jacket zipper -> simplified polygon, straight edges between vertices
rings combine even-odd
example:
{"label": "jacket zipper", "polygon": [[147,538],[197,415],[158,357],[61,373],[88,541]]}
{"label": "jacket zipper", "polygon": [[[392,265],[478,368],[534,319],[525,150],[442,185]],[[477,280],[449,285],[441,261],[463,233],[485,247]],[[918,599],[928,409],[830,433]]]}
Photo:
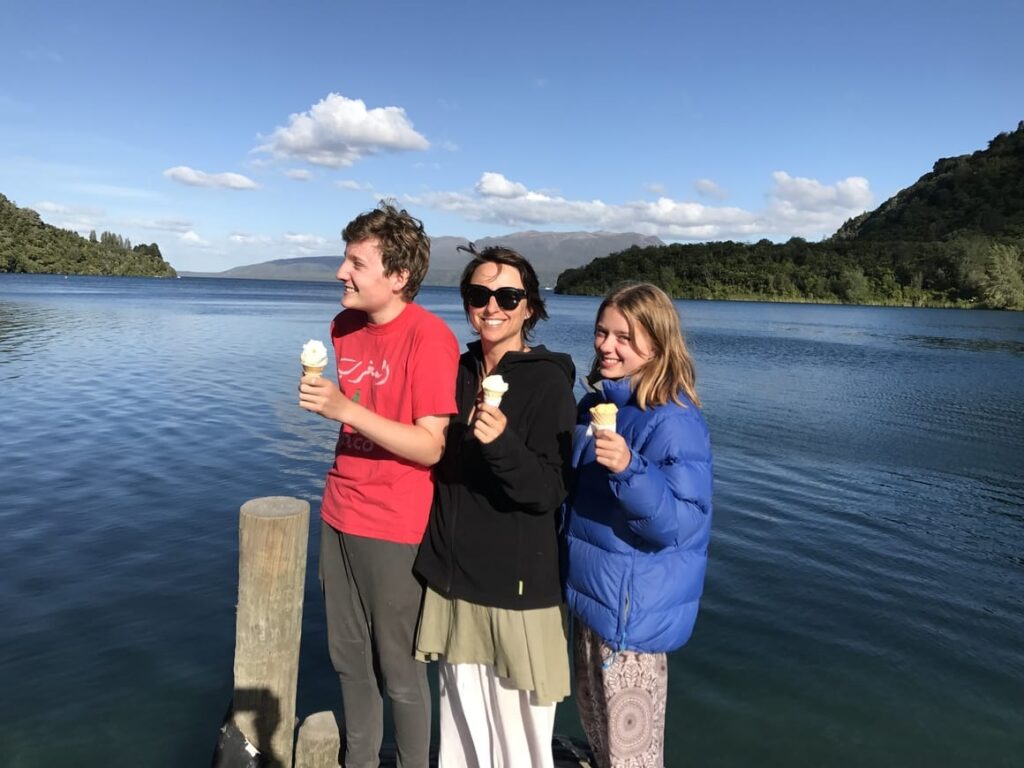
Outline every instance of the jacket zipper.
{"label": "jacket zipper", "polygon": [[631,554],[630,561],[630,567],[627,576],[626,586],[624,592],[622,610],[623,613],[620,631],[617,640],[618,650],[624,650],[626,645],[628,624],[631,611],[631,588],[635,562],[635,554]]}

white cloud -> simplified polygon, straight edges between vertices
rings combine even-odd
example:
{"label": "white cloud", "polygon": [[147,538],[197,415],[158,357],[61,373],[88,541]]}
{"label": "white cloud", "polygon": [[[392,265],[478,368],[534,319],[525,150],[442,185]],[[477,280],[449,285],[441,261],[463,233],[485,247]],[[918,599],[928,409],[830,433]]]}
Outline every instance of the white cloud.
{"label": "white cloud", "polygon": [[774,175],[775,186],[769,197],[769,205],[762,211],[676,200],[663,196],[654,201],[636,201],[614,204],[598,200],[570,200],[556,194],[532,190],[495,172],[485,172],[475,186],[473,194],[458,192],[432,192],[406,198],[409,202],[460,215],[469,220],[513,226],[571,226],[612,231],[633,231],[674,240],[750,239],[755,237],[796,235],[814,237],[830,234],[847,219],[865,210],[871,203],[870,188],[865,178],[853,177],[828,186],[808,179],[794,179],[783,173]]}
{"label": "white cloud", "polygon": [[237,190],[247,190],[258,189],[259,185],[251,179],[243,175],[229,172],[212,174],[185,166],[177,166],[163,171],[164,176],[178,182],[191,186],[232,189]]}
{"label": "white cloud", "polygon": [[372,191],[373,187],[371,184],[350,180],[340,180],[335,182],[335,186],[339,188],[354,191]]}
{"label": "white cloud", "polygon": [[304,247],[321,247],[327,244],[328,240],[318,235],[294,233],[285,233],[284,238],[285,242]]}
{"label": "white cloud", "polygon": [[660,196],[665,194],[666,188],[662,183],[658,182],[653,182],[647,185],[647,189],[652,193]]}
{"label": "white cloud", "polygon": [[252,235],[247,233],[233,232],[228,237],[230,242],[242,245],[248,245],[267,244],[273,241],[271,238],[261,235]]}
{"label": "white cloud", "polygon": [[331,93],[306,112],[289,115],[288,126],[276,128],[263,144],[254,151],[268,152],[277,157],[299,159],[317,165],[333,168],[349,167],[362,158],[386,152],[417,151],[430,148],[427,139],[415,131],[403,108],[392,106],[368,109],[362,100],[348,98],[338,93]]}
{"label": "white cloud", "polygon": [[528,195],[529,191],[523,184],[510,181],[500,173],[485,172],[477,183],[475,189],[480,195],[488,197],[515,198]]}
{"label": "white cloud", "polygon": [[187,220],[179,219],[134,219],[126,222],[127,226],[135,228],[176,233],[182,234],[192,229],[193,223]]}
{"label": "white cloud", "polygon": [[106,214],[103,209],[89,206],[71,205],[46,200],[42,200],[32,206],[51,225],[72,231],[84,236],[93,230],[99,231],[110,226],[106,224]]}
{"label": "white cloud", "polygon": [[179,235],[178,240],[181,243],[188,246],[199,247],[207,247],[211,244],[199,236],[196,232],[190,230]]}
{"label": "white cloud", "polygon": [[285,171],[285,175],[297,181],[309,181],[313,176],[311,171],[304,169],[290,169]]}
{"label": "white cloud", "polygon": [[60,203],[54,203],[48,200],[40,200],[34,207],[37,211],[41,211],[45,213],[56,213],[68,216],[102,216],[103,212],[101,208],[94,208],[90,206],[71,206]]}
{"label": "white cloud", "polygon": [[799,177],[795,178],[783,171],[777,171],[772,174],[775,185],[772,195],[773,200],[780,205],[801,210],[824,212],[855,209],[863,210],[873,202],[868,180],[862,177],[851,177],[832,185],[823,185],[817,180]]}
{"label": "white cloud", "polygon": [[714,181],[709,179],[698,179],[694,184],[694,188],[698,195],[705,198],[709,198],[717,200],[723,200],[728,197],[728,193]]}

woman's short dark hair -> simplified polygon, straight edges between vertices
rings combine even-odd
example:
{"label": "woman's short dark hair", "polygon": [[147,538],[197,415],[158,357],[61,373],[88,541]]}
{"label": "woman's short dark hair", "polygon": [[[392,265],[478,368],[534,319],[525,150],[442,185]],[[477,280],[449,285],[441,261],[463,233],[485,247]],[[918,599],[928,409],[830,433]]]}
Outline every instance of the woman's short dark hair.
{"label": "woman's short dark hair", "polygon": [[471,259],[464,269],[460,281],[460,288],[465,314],[469,317],[469,305],[466,293],[476,269],[484,263],[492,263],[512,267],[518,271],[526,294],[527,306],[530,312],[523,325],[523,339],[529,341],[532,330],[537,322],[548,318],[545,303],[541,295],[538,277],[531,263],[516,251],[503,246],[489,246],[478,252],[472,242],[466,246],[458,246],[457,250],[463,251],[471,255]]}

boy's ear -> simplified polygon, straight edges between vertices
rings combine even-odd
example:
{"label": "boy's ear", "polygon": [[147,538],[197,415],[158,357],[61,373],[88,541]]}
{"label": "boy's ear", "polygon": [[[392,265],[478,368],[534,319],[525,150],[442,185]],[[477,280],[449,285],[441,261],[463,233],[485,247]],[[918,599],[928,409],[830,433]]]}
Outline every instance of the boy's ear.
{"label": "boy's ear", "polygon": [[392,287],[392,291],[397,294],[403,291],[408,281],[410,273],[409,269],[402,269],[390,275]]}

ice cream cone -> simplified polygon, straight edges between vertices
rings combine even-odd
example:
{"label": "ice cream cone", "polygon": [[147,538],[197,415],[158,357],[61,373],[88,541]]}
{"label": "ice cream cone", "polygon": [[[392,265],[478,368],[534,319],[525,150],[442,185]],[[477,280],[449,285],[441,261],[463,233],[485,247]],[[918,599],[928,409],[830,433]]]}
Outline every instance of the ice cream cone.
{"label": "ice cream cone", "polygon": [[485,378],[482,383],[484,402],[495,407],[499,406],[504,393],[508,390],[509,386],[500,375],[492,375]]}
{"label": "ice cream cone", "polygon": [[591,420],[591,426],[594,431],[605,429],[616,430],[616,422],[617,406],[612,403],[601,403],[590,408]]}
{"label": "ice cream cone", "polygon": [[303,370],[303,374],[308,376],[319,377],[326,367],[328,362],[327,351],[322,342],[312,339],[304,344],[300,356],[300,360]]}
{"label": "ice cream cone", "polygon": [[315,366],[303,365],[303,374],[307,376],[317,377],[321,376],[322,373],[326,366]]}

